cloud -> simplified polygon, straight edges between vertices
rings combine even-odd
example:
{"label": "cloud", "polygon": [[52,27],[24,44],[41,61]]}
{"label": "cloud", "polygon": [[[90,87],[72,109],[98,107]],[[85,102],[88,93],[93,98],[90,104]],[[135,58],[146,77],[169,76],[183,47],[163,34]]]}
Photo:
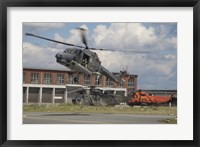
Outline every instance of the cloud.
{"label": "cloud", "polygon": [[[75,28],[75,29],[70,30],[70,34],[68,38],[65,38],[60,35],[61,34],[55,33],[54,35],[54,39],[59,41],[68,43],[76,45],[84,46],[81,40],[80,30],[79,30]],[[79,25],[79,28],[83,28],[88,31],[86,31],[86,36],[89,32],[89,28],[85,25],[81,25],[80,27]],[[55,46],[58,48],[66,48],[66,45],[58,44]]]}
{"label": "cloud", "polygon": [[56,60],[55,56],[58,51],[59,53],[59,50],[55,48],[45,47],[38,46],[27,42],[24,42],[23,45],[23,67],[39,68],[52,69],[66,69],[66,67],[62,66],[56,62]]}
{"label": "cloud", "polygon": [[175,37],[171,37],[173,38],[168,38],[167,37],[166,42],[170,44],[168,45],[174,49],[177,49],[177,38]]}
{"label": "cloud", "polygon": [[125,54],[118,52],[102,52],[98,51],[97,53],[99,57],[102,62],[102,66],[103,65],[107,68],[113,71],[118,71],[120,70],[122,66],[128,65],[129,68],[128,68],[130,72],[141,74],[147,72],[151,71],[154,74],[158,73],[166,76],[171,73],[174,66],[176,66],[176,56],[174,55],[160,55],[159,57],[155,56],[156,57],[151,57],[151,55],[137,54],[136,56],[133,52],[133,54]]}
{"label": "cloud", "polygon": [[98,55],[102,62],[102,65],[112,71],[119,71],[122,66],[128,65],[128,72],[130,73],[139,75],[139,87],[150,89],[159,88],[165,89],[166,88],[171,88],[176,89],[177,69],[177,56],[176,52],[177,48],[177,41],[176,34],[172,27],[168,27],[172,24],[166,24],[149,26],[147,27],[141,23],[113,23],[109,26],[103,25],[98,25],[94,30],[93,36],[94,43],[94,47],[99,46],[103,48],[121,49],[121,50],[125,49],[141,51],[142,50],[149,51],[149,53],[145,54],[129,53],[129,54],[121,52],[102,52],[98,51]]}
{"label": "cloud", "polygon": [[140,23],[111,23],[111,25],[107,27],[106,25],[99,25],[94,29],[94,33],[93,37],[94,41],[97,46],[113,48],[117,48],[124,49],[122,48],[140,49],[145,46],[148,45],[154,44],[158,39],[156,34],[154,28],[151,27],[147,28]]}
{"label": "cloud", "polygon": [[[133,54],[135,53],[130,54],[126,54],[119,52],[109,52],[97,51],[97,53],[99,57],[102,62],[102,65],[111,71],[118,72],[124,66],[128,65],[128,71],[129,73],[139,75],[138,81],[139,85],[138,84],[139,88],[151,89],[162,88],[162,89],[169,88],[176,89],[176,81],[177,77],[176,73],[177,67],[176,56],[171,54],[155,56],[150,54]],[[174,84],[169,85],[168,82],[169,84],[172,80]]]}
{"label": "cloud", "polygon": [[[125,54],[114,52],[102,52],[98,54],[102,62],[103,67],[104,66],[111,71],[119,72],[119,71],[122,67],[123,66],[128,65],[128,71],[129,73],[139,75],[138,82],[138,86],[139,88],[152,89],[166,89],[164,88],[176,89],[177,73],[176,75],[177,69],[177,64],[176,60],[177,60],[175,55],[161,55],[158,57],[151,57],[151,55],[147,55],[137,54],[138,55],[130,54]],[[174,83],[170,85],[167,83],[170,83],[172,82]]]}

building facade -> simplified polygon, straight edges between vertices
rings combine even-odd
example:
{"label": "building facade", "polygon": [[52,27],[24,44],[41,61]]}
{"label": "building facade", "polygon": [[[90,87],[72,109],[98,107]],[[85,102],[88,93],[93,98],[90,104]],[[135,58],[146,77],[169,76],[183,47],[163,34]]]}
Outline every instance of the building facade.
{"label": "building facade", "polygon": [[[87,86],[109,87],[118,88],[116,87],[121,87],[126,88],[128,92],[133,90],[137,90],[137,75],[126,74],[123,78],[124,81],[118,84],[119,83],[114,82],[108,78],[104,76],[97,77],[97,75],[87,76],[89,75],[79,74],[74,73],[76,72],[62,70],[58,70],[40,69],[36,69],[24,68],[23,71],[23,83],[26,84],[34,84],[53,85],[60,85],[73,84],[77,84]],[[112,73],[116,75],[119,73]],[[99,78],[99,80],[96,79]]]}
{"label": "building facade", "polygon": [[[40,69],[24,68],[23,71],[23,102],[26,103],[62,103],[67,101],[65,98],[65,94],[66,84],[78,85],[89,86],[103,87],[120,88],[125,88],[127,92],[134,91],[132,90],[137,90],[137,75],[126,74],[123,78],[123,82],[119,83],[114,82],[108,78],[104,76],[96,77],[99,75],[94,75],[96,74],[90,76],[82,74],[76,74],[75,72],[64,70],[60,70]],[[116,75],[119,73],[114,73],[112,74]]]}

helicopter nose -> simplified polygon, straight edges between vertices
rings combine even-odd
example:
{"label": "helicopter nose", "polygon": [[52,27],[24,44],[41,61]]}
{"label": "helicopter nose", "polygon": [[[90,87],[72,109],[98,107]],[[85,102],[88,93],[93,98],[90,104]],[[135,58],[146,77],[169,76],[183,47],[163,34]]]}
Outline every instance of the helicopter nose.
{"label": "helicopter nose", "polygon": [[63,56],[59,53],[58,53],[54,56],[57,58],[61,58]]}
{"label": "helicopter nose", "polygon": [[54,56],[56,57],[56,61],[59,63],[62,63],[62,58],[63,60],[62,53],[58,53]]}
{"label": "helicopter nose", "polygon": [[72,62],[70,61],[74,60],[74,55],[70,54],[63,54],[63,58],[68,62]]}
{"label": "helicopter nose", "polygon": [[58,63],[65,64],[70,62],[74,59],[74,55],[65,53],[64,54],[62,53],[58,53],[56,55],[55,54],[56,60]]}

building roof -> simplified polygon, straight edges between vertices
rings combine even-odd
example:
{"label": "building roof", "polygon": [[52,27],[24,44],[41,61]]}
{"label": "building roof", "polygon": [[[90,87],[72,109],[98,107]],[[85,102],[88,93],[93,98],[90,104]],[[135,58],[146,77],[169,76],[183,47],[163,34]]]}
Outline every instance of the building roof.
{"label": "building roof", "polygon": [[23,69],[32,70],[42,70],[55,71],[65,71],[70,72],[71,70],[67,68],[65,69],[56,69],[42,68],[35,68],[23,67]]}
{"label": "building roof", "polygon": [[[33,68],[35,67],[31,68],[27,67],[23,67],[23,69],[28,70],[41,70],[52,71],[56,71],[69,72],[75,72],[67,68],[65,69],[54,69],[40,68]],[[137,78],[138,75],[131,74],[127,73],[126,76],[136,76]],[[111,72],[115,75],[119,74],[119,72]]]}

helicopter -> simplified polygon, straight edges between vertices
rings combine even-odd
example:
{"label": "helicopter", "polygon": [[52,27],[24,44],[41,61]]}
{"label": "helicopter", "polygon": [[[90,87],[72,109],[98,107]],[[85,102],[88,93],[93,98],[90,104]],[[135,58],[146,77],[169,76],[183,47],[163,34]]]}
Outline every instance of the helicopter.
{"label": "helicopter", "polygon": [[[103,66],[102,67],[101,62],[96,52],[94,52],[95,50],[106,51],[115,51],[113,50],[98,48],[94,48],[88,47],[88,44],[86,38],[86,33],[85,35],[86,30],[83,28],[77,28],[80,32],[80,34],[81,40],[84,45],[84,46],[77,45],[75,44],[67,43],[37,35],[30,33],[25,33],[25,35],[38,38],[49,41],[64,45],[71,46],[71,48],[68,48],[66,49],[62,52],[60,52],[55,55],[56,59],[56,62],[60,64],[65,66],[73,71],[87,75],[97,74],[97,80],[99,80],[100,75],[103,75],[115,82],[119,84],[121,81],[125,81],[123,80],[123,76],[128,72],[126,71],[120,71],[118,75],[115,75],[113,74],[107,69]],[[74,81],[78,79],[75,76]],[[128,52],[133,52],[131,51],[125,51]]]}
{"label": "helicopter", "polygon": [[141,90],[142,89],[140,89],[136,91],[132,94],[132,98],[127,101],[127,104],[130,106],[139,105],[144,106],[155,105],[159,106],[158,105],[169,102],[175,102],[176,100],[176,98],[174,94],[170,94],[170,95],[163,97],[165,96],[160,96],[156,95],[156,96]]}

